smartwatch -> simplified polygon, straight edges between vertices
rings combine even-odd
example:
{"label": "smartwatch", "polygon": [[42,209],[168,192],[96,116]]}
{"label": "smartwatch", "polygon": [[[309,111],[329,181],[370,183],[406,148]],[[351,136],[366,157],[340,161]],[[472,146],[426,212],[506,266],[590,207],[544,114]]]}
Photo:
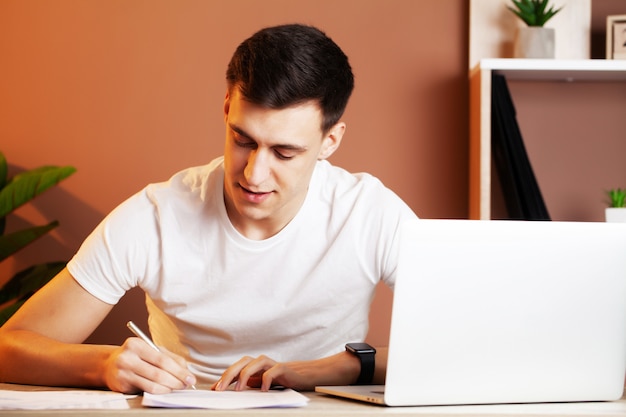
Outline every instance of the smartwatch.
{"label": "smartwatch", "polygon": [[375,369],[375,357],[376,349],[365,343],[349,343],[345,345],[346,351],[358,357],[361,365],[361,369],[360,374],[355,385],[366,385],[372,383]]}

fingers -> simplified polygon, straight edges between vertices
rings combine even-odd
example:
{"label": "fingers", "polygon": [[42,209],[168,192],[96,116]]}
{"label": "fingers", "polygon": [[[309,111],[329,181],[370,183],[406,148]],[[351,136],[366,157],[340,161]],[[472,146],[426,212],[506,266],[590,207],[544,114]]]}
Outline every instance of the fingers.
{"label": "fingers", "polygon": [[187,362],[184,358],[179,355],[175,354],[163,347],[160,347],[161,351],[170,358],[175,361],[178,365],[177,369],[173,367],[170,373],[173,375],[180,381],[184,383],[184,388],[194,387],[197,382],[196,378],[193,373],[189,371]]}
{"label": "fingers", "polygon": [[[261,391],[266,391],[270,390],[274,382],[285,376],[286,371],[287,373],[287,368],[285,364],[275,363],[274,365],[262,373],[260,387]],[[282,385],[282,383],[278,383],[278,385]]]}
{"label": "fingers", "polygon": [[262,390],[269,390],[273,379],[268,371],[277,365],[277,362],[266,356],[263,355],[256,358],[246,356],[242,358],[234,364],[227,368],[220,379],[211,388],[217,391],[221,391],[226,390],[235,381],[235,390],[243,390],[246,386],[255,387],[261,387]]}
{"label": "fingers", "polygon": [[267,392],[274,384],[301,391],[307,391],[314,390],[316,385],[346,385],[355,379],[358,374],[358,360],[356,364],[354,356],[344,351],[328,357],[312,360],[284,362],[279,363],[265,356],[259,356],[258,358],[244,357],[227,369],[219,380],[212,388],[216,390],[226,390],[231,383],[236,381],[235,390],[241,390],[247,386],[258,387]]}
{"label": "fingers", "polygon": [[137,338],[128,338],[110,359],[107,364],[108,384],[113,390],[112,384],[119,387],[119,391],[130,392],[139,390],[152,393],[165,393],[178,389],[183,389],[195,383],[195,378],[187,368],[186,363],[183,359],[164,349],[157,351],[151,348],[144,342]]}

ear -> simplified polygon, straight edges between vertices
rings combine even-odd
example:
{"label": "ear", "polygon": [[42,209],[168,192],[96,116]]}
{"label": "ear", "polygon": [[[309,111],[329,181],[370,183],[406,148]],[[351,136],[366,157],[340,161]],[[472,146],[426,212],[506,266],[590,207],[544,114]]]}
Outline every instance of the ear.
{"label": "ear", "polygon": [[322,146],[318,155],[318,160],[323,160],[329,158],[338,148],[340,144],[346,128],[346,124],[343,122],[339,122],[333,126],[324,137],[322,140]]}
{"label": "ear", "polygon": [[225,96],[223,108],[224,112],[224,117],[225,123],[227,120],[229,111],[230,103],[230,95],[228,89],[227,90]]}

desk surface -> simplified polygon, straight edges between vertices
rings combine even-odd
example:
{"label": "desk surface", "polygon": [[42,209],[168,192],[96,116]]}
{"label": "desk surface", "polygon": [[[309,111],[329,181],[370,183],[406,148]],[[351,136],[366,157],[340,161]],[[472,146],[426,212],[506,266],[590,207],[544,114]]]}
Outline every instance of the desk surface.
{"label": "desk surface", "polygon": [[[615,402],[566,403],[556,404],[535,404],[421,407],[388,407],[372,405],[336,398],[316,393],[305,393],[310,400],[306,407],[298,408],[276,409],[219,410],[146,408],[141,405],[141,396],[129,400],[130,409],[126,410],[0,410],[0,416],[57,416],[86,415],[103,417],[138,416],[144,417],[169,415],[184,416],[206,415],[211,416],[316,416],[338,416],[345,417],[391,415],[416,416],[487,416],[491,417],[518,416],[626,416],[626,396]],[[0,384],[0,389],[35,391],[33,390],[50,390],[55,388],[26,386],[9,384]]]}

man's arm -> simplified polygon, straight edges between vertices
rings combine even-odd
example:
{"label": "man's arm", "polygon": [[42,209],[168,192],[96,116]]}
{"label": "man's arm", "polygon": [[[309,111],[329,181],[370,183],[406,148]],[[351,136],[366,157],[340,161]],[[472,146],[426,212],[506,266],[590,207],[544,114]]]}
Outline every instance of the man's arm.
{"label": "man's arm", "polygon": [[[315,386],[324,385],[350,385],[356,382],[360,373],[360,360],[352,354],[344,351],[328,357],[317,360],[279,363],[265,356],[261,356],[257,358],[245,357],[241,359],[226,370],[218,382],[211,387],[216,390],[225,390],[231,383],[236,382],[235,390],[245,389],[246,386],[259,387],[263,390],[269,390],[272,385],[279,385],[302,391],[309,391],[314,390]],[[383,384],[385,379],[388,348],[377,348],[373,384]]]}
{"label": "man's arm", "polygon": [[183,359],[174,355],[155,351],[138,338],[128,338],[123,346],[87,345],[82,343],[106,316],[112,307],[93,296],[78,284],[65,268],[47,285],[31,297],[0,330],[0,382],[6,382],[58,386],[76,386],[103,387],[122,392],[136,392],[140,390],[157,393],[183,388],[194,383],[195,379],[187,369]]}

